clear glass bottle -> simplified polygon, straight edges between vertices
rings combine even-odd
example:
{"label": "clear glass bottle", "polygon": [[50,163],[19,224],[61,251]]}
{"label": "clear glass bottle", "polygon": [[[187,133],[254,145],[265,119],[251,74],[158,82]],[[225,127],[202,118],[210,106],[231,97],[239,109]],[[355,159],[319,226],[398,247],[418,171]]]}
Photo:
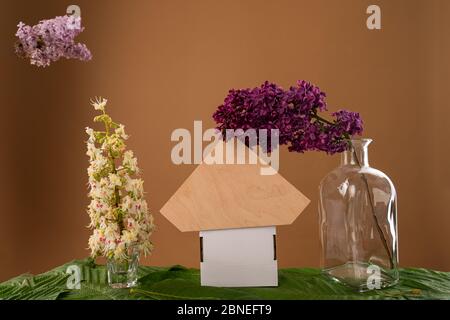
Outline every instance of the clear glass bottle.
{"label": "clear glass bottle", "polygon": [[137,286],[138,278],[139,254],[139,250],[137,245],[133,245],[128,248],[127,253],[127,258],[122,260],[110,259],[107,260],[108,285],[113,288],[129,288]]}
{"label": "clear glass bottle", "polygon": [[341,165],[328,174],[322,181],[319,188],[320,192],[319,209],[320,220],[319,222],[322,252],[321,257],[321,262],[324,273],[333,279],[355,288],[359,291],[364,291],[392,286],[398,282],[398,269],[397,201],[395,187],[387,175],[380,171],[369,166],[368,157],[368,146],[372,140],[368,139],[352,140],[352,148],[341,155]]}

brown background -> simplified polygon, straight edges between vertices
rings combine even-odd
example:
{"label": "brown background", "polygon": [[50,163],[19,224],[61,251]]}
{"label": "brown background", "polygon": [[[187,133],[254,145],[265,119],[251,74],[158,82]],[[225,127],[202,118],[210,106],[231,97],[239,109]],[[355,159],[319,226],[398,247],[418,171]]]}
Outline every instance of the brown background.
{"label": "brown background", "polygon": [[[196,166],[174,166],[170,160],[171,143],[169,134],[176,128],[192,128],[194,120],[204,120],[204,127],[212,127],[211,114],[222,101],[229,88],[255,86],[268,79],[287,87],[299,79],[311,80],[327,92],[331,112],[342,106],[362,113],[366,126],[365,136],[374,138],[370,156],[372,165],[387,173],[397,186],[399,197],[400,262],[402,266],[419,266],[450,271],[449,239],[450,213],[446,200],[450,197],[449,107],[447,95],[450,72],[450,19],[450,0],[422,0],[369,1],[361,0],[322,1],[194,0],[164,1],[79,1],[86,31],[78,38],[89,46],[95,56],[91,62],[61,61],[45,69],[39,69],[15,57],[12,48],[17,22],[35,24],[40,19],[63,15],[69,1],[1,1],[0,18],[0,104],[1,108],[0,259],[0,281],[24,272],[41,272],[70,260],[87,256],[88,218],[85,209],[87,204],[85,140],[84,126],[90,125],[94,113],[88,103],[91,96],[102,95],[109,99],[110,112],[117,120],[124,123],[132,137],[128,144],[136,153],[144,173],[149,205],[155,215],[158,228],[153,237],[156,248],[152,257],[145,260],[145,264],[198,266],[198,239],[195,233],[181,233],[157,212]],[[312,203],[293,225],[279,228],[279,260],[281,266],[319,266],[319,247],[317,207],[318,186],[320,179],[337,165],[338,157],[318,153],[294,154],[282,148],[280,173],[312,199]],[[382,31],[369,31],[366,27],[366,7],[375,3],[382,8]]]}

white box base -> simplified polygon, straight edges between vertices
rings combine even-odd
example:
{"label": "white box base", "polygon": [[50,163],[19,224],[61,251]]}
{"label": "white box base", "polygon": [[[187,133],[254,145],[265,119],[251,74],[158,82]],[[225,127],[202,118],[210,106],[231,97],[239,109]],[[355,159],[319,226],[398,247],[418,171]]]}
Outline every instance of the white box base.
{"label": "white box base", "polygon": [[260,227],[256,228],[229,229],[223,230],[201,231],[199,236],[202,238],[203,260],[200,264],[201,278],[201,285],[206,286],[229,287],[247,287],[278,286],[278,272],[274,241],[276,233],[276,227]]}

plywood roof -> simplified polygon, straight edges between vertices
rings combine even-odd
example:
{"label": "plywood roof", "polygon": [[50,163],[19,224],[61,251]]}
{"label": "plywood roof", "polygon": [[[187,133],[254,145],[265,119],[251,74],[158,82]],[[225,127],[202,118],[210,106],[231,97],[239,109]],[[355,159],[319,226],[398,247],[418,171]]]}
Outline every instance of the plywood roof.
{"label": "plywood roof", "polygon": [[261,175],[260,169],[265,165],[259,164],[200,164],[162,208],[161,213],[181,231],[193,231],[223,229],[283,225],[291,224],[310,202],[304,195],[278,173],[274,175]]}

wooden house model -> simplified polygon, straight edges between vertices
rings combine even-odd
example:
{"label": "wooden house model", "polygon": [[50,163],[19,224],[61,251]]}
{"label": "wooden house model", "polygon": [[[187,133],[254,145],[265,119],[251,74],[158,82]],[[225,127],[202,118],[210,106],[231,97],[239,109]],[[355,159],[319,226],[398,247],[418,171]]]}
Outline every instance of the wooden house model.
{"label": "wooden house model", "polygon": [[278,286],[276,226],[292,224],[310,202],[306,197],[279,174],[269,175],[260,175],[261,164],[210,164],[201,163],[163,207],[160,212],[182,232],[199,232],[200,240],[200,266],[202,286],[236,287]]}

